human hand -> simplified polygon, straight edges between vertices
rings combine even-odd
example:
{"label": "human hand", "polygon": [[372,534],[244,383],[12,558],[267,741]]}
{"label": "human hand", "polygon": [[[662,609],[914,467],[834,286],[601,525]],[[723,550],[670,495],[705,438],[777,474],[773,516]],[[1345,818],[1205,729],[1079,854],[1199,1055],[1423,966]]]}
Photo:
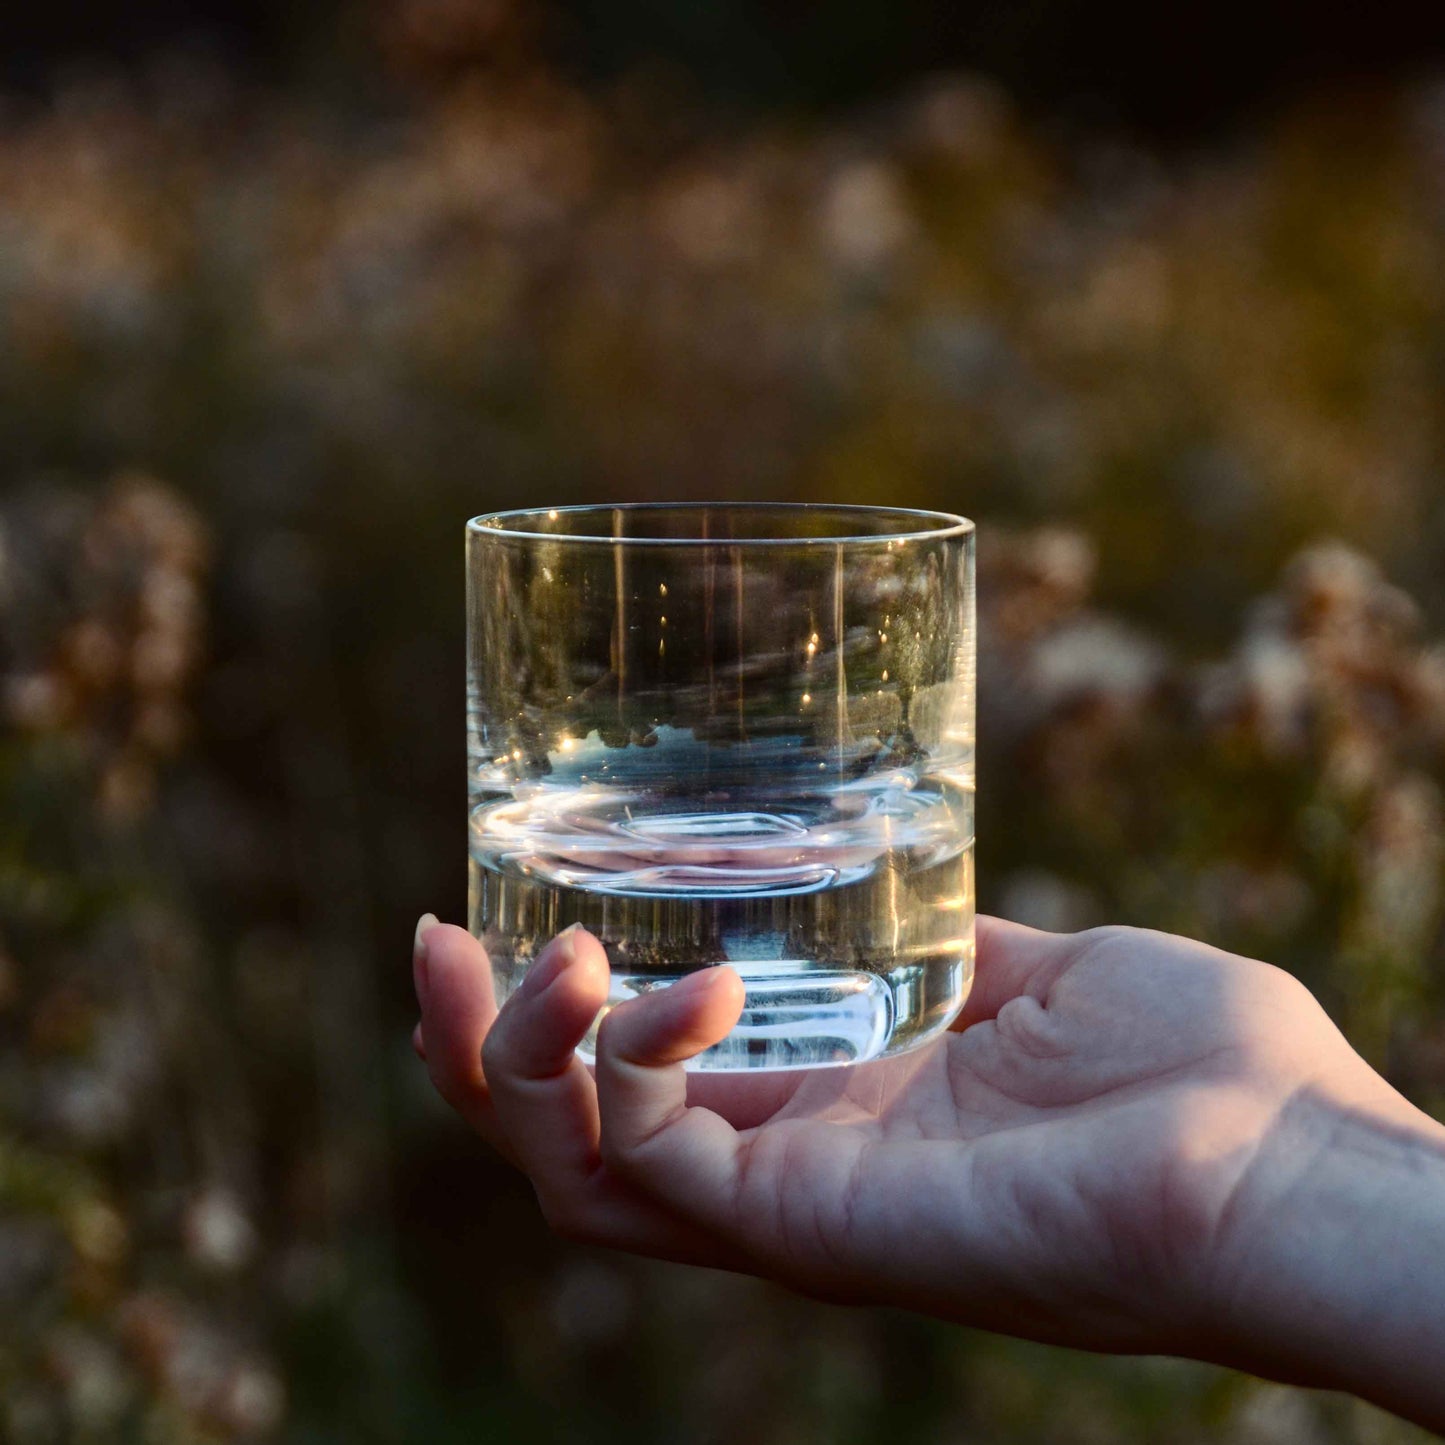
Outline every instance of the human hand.
{"label": "human hand", "polygon": [[[1167,935],[1113,928],[1065,937],[980,918],[977,983],[955,1031],[913,1053],[871,1065],[758,1076],[685,1074],[682,1062],[727,1034],[742,1006],[742,983],[729,967],[701,970],[670,988],[615,1007],[600,1027],[595,1075],[572,1053],[607,996],[607,960],[597,940],[576,929],[552,941],[499,1015],[484,951],[466,931],[422,920],[416,970],[423,1015],[418,1042],[438,1089],[472,1125],[529,1173],[548,1221],[566,1235],[647,1254],[748,1271],[833,1300],[898,1305],[1025,1337],[1092,1349],[1194,1355],[1322,1383],[1337,1383],[1319,1344],[1298,1352],[1259,1335],[1290,1328],[1289,1294],[1335,1264],[1299,1254],[1300,1218],[1278,1208],[1301,1179],[1332,1175],[1320,1162],[1348,1119],[1429,1150],[1445,1132],[1402,1099],[1357,1056],[1302,985],[1282,971]],[[1353,1174],[1333,1168],[1335,1193],[1348,1192]]]}

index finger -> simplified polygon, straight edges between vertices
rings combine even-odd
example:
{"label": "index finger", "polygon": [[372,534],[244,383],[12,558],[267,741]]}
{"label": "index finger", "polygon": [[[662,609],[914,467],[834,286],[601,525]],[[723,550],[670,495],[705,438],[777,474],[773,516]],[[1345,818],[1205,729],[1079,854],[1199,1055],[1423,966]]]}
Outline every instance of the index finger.
{"label": "index finger", "polygon": [[434,922],[421,930],[414,961],[421,1012],[421,1047],[418,1051],[439,1094],[474,1128],[506,1155],[511,1153],[497,1125],[480,1050],[498,1015],[489,960],[481,943],[464,928]]}

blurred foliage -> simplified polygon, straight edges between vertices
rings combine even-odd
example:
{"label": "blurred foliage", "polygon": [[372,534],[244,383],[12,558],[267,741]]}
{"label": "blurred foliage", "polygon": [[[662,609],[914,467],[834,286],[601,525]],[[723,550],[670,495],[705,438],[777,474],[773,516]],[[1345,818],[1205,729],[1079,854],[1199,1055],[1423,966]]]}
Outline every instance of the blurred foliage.
{"label": "blurred foliage", "polygon": [[1186,931],[1299,971],[1368,1056],[1426,1108],[1445,1109],[1445,970],[1441,960],[1445,658],[1440,646],[1445,320],[1445,91],[1427,86],[1304,104],[1244,145],[1169,163],[1105,137],[1049,141],[988,81],[944,76],[850,118],[722,124],[676,74],[644,70],[588,91],[538,59],[536,13],[503,0],[403,0],[350,14],[379,77],[369,98],[259,90],[189,61],[77,82],[0,128],[0,1004],[0,1440],[585,1441],[1385,1441],[1418,1438],[1370,1409],[1169,1361],[1106,1361],[796,1300],[751,1282],[609,1257],[551,1241],[521,1185],[439,1110],[410,1054],[407,949],[417,911],[462,915],[462,518],[508,504],[616,498],[785,497],[943,506],[981,519],[981,902],[1060,929],[1111,919]]}

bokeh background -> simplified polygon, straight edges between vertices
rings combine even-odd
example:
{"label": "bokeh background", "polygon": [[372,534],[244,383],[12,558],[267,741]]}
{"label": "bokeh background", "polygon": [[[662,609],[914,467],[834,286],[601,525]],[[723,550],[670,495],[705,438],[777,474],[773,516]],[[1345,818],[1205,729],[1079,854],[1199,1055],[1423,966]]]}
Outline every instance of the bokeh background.
{"label": "bokeh background", "polygon": [[688,5],[682,1],[380,0],[292,7],[43,5],[8,18],[0,100],[0,1440],[19,1442],[850,1442],[1402,1442],[1424,1438],[1370,1408],[1171,1361],[1098,1359],[795,1298],[757,1283],[565,1246],[544,1231],[529,1191],[436,1104],[410,1051],[409,937],[420,910],[463,916],[462,519],[490,507],[623,498],[785,498],[911,504],[968,512],[981,528],[981,904],[1050,928],[1117,920],[1188,932],[1297,970],[1373,1062],[1426,1109],[1445,1110],[1445,572],[1445,63],[1415,13],[1229,4],[1148,18],[1053,0],[1012,7]]}

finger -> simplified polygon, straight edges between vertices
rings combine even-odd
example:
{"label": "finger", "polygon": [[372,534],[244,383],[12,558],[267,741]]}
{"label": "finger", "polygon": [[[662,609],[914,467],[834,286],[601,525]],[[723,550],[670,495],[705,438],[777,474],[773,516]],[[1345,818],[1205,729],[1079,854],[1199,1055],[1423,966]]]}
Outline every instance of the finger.
{"label": "finger", "polygon": [[1073,935],[1050,933],[982,914],[976,919],[976,970],[968,1001],[951,1028],[957,1032],[983,1020],[994,1018],[1006,1002],[1025,993],[1040,994],[1068,962],[1076,947]]}
{"label": "finger", "polygon": [[609,971],[605,952],[597,939],[575,925],[554,938],[535,960],[498,1018],[484,1046],[486,1068],[498,1117],[545,1205],[565,1198],[571,1200],[598,1162],[599,1129],[596,1090],[588,1070],[575,1053],[607,999]]}
{"label": "finger", "polygon": [[734,969],[716,966],[693,973],[666,989],[630,1001],[614,1009],[603,1022],[598,1035],[597,1084],[603,1123],[601,1149],[608,1167],[634,1182],[683,1216],[715,1229],[728,1227],[738,1172],[741,1136],[723,1117],[705,1108],[688,1106],[684,1061],[721,1040],[737,1022],[744,1004],[744,985]]}
{"label": "finger", "polygon": [[783,1280],[827,1298],[847,1296],[841,1255],[851,1248],[847,1199],[864,1149],[853,1132],[817,1118],[797,1118],[740,1132],[716,1112],[689,1104],[684,1061],[722,1039],[735,1024],[744,1004],[744,986],[730,968],[705,969],[658,993],[628,1002],[610,1013],[599,1030],[597,1079],[602,1119],[602,1155],[607,1167],[708,1241],[723,1263]]}
{"label": "finger", "polygon": [[603,948],[590,934],[573,928],[552,941],[502,1012],[486,1046],[486,1065],[499,1118],[508,1137],[515,1141],[521,1166],[530,1176],[549,1222],[562,1233],[590,1242],[681,1262],[733,1269],[746,1268],[742,1255],[705,1235],[602,1165],[597,1085],[575,1051],[607,997],[609,973]]}
{"label": "finger", "polygon": [[426,1054],[421,1022],[417,1022],[413,1030],[411,1040],[412,1047],[418,1058],[424,1063],[426,1062]]}
{"label": "finger", "polygon": [[463,928],[432,922],[420,935],[413,963],[422,1007],[420,1051],[437,1092],[476,1130],[505,1152],[505,1142],[494,1112],[481,1057],[482,1044],[498,1015],[488,957],[479,942]]}

